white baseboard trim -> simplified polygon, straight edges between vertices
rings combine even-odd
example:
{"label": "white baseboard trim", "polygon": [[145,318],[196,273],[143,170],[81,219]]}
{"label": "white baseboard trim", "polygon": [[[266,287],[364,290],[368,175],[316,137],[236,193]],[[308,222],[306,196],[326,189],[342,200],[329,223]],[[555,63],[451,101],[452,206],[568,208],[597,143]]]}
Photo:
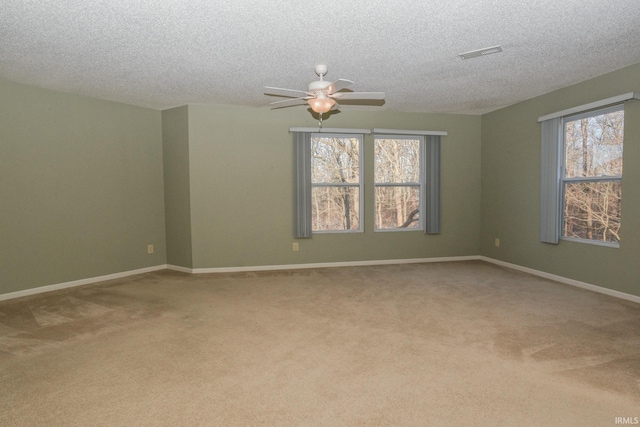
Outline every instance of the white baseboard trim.
{"label": "white baseboard trim", "polygon": [[382,265],[422,263],[447,262],[460,261],[479,260],[480,256],[472,256],[443,257],[433,258],[398,259],[382,260],[361,261],[343,262],[313,263],[303,264],[273,265],[257,266],[235,267],[203,268],[194,268],[192,269],[178,266],[168,265],[167,268],[172,270],[194,274],[221,273],[264,271],[301,269],[323,268],[344,267]]}
{"label": "white baseboard trim", "polygon": [[184,267],[168,264],[167,267],[167,269],[184,273],[192,274],[193,272],[191,268]]}
{"label": "white baseboard trim", "polygon": [[194,269],[167,264],[144,268],[123,272],[89,278],[38,287],[4,294],[0,294],[0,301],[12,299],[49,292],[68,288],[81,286],[125,277],[140,274],[167,269],[190,274],[242,272],[318,268],[396,264],[460,261],[471,260],[478,260],[479,256],[462,256],[460,257],[449,257],[433,258],[386,260],[344,262],[280,265],[237,267],[207,268],[198,268]]}
{"label": "white baseboard trim", "polygon": [[479,256],[478,259],[484,261],[530,274],[584,289],[637,303],[640,303],[640,296],[633,295],[618,291],[598,286],[572,279],[537,270],[506,262],[483,256]]}
{"label": "white baseboard trim", "polygon": [[81,286],[94,283],[126,277],[134,275],[147,273],[166,269],[168,265],[159,265],[157,266],[149,267],[123,272],[100,276],[72,281],[62,283],[43,286],[4,294],[0,294],[0,301],[18,298],[26,296],[49,292],[68,288]]}
{"label": "white baseboard trim", "polygon": [[223,273],[284,270],[299,269],[344,267],[423,263],[470,261],[479,260],[573,286],[640,304],[640,296],[625,293],[568,278],[479,255],[469,256],[382,260],[339,262],[258,266],[207,268],[189,268],[167,264],[138,269],[124,272],[72,281],[3,294],[0,294],[0,301],[95,283],[167,269],[190,274]]}

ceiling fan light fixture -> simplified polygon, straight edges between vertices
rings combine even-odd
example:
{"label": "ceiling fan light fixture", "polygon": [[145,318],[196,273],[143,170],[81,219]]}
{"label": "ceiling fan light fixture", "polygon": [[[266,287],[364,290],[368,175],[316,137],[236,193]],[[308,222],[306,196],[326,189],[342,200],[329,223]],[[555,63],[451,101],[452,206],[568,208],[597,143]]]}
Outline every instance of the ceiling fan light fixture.
{"label": "ceiling fan light fixture", "polygon": [[313,98],[308,100],[307,102],[313,111],[317,113],[326,113],[332,109],[336,102],[336,101],[322,94],[318,94],[317,96]]}

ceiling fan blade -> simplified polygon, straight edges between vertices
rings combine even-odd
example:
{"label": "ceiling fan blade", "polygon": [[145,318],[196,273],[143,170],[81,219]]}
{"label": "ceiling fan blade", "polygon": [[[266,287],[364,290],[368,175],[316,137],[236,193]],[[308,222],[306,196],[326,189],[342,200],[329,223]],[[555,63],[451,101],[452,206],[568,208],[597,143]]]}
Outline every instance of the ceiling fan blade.
{"label": "ceiling fan blade", "polygon": [[296,101],[305,102],[306,102],[307,99],[311,99],[313,97],[308,96],[306,97],[301,97],[289,99],[282,100],[271,102],[270,105],[277,104],[292,102]]}
{"label": "ceiling fan blade", "polygon": [[344,79],[340,79],[336,81],[331,83],[326,87],[325,92],[325,93],[330,94],[332,94],[336,92],[346,88],[352,85],[355,82],[348,80]]}
{"label": "ceiling fan blade", "polygon": [[340,109],[340,105],[336,102],[333,106],[330,111],[339,111]]}
{"label": "ceiling fan blade", "polygon": [[306,91],[292,89],[273,87],[268,87],[268,86],[264,89],[268,89],[263,93],[277,96],[294,97],[299,97],[301,92],[306,95],[313,95]]}
{"label": "ceiling fan blade", "polygon": [[367,100],[382,100],[385,96],[385,92],[341,92],[330,95],[333,99],[350,100],[354,100],[358,99]]}
{"label": "ceiling fan blade", "polygon": [[303,105],[307,105],[307,104],[306,100],[311,98],[309,97],[302,97],[300,98],[288,99],[279,101],[271,102],[270,105],[275,105],[271,108],[273,109],[289,107]]}

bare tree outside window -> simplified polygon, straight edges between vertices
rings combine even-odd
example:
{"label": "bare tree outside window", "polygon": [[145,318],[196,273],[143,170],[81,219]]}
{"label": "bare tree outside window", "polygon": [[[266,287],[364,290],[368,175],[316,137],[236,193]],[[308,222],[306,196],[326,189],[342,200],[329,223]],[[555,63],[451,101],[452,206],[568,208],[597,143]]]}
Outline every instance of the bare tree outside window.
{"label": "bare tree outside window", "polygon": [[402,229],[420,229],[420,225],[421,171],[420,152],[422,144],[422,139],[414,137],[408,138],[376,138],[374,151],[375,195],[375,228],[379,230]]}
{"label": "bare tree outside window", "polygon": [[621,188],[623,157],[624,111],[621,106],[566,119],[565,124],[565,153],[563,185],[564,202],[563,213],[563,236],[614,243],[620,242],[621,208]]}
{"label": "bare tree outside window", "polygon": [[361,175],[360,168],[362,137],[354,136],[316,136],[311,137],[311,147],[312,155],[311,164],[312,186],[312,231],[355,231],[360,230]]}

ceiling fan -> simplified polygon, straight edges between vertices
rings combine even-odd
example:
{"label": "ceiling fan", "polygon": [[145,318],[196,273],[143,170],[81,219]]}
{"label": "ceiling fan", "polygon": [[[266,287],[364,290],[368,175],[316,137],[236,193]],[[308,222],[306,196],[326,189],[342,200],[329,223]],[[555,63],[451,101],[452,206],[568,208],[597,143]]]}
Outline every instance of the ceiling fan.
{"label": "ceiling fan", "polygon": [[290,98],[282,100],[269,103],[276,106],[272,108],[280,108],[308,104],[314,112],[319,113],[320,117],[320,121],[322,121],[322,114],[330,111],[339,109],[339,104],[335,101],[340,100],[383,100],[385,95],[384,92],[342,92],[355,82],[349,80],[341,79],[332,82],[326,81],[322,78],[327,74],[327,66],[322,64],[315,67],[315,72],[319,76],[319,80],[311,82],[307,91],[266,86],[265,94]]}

